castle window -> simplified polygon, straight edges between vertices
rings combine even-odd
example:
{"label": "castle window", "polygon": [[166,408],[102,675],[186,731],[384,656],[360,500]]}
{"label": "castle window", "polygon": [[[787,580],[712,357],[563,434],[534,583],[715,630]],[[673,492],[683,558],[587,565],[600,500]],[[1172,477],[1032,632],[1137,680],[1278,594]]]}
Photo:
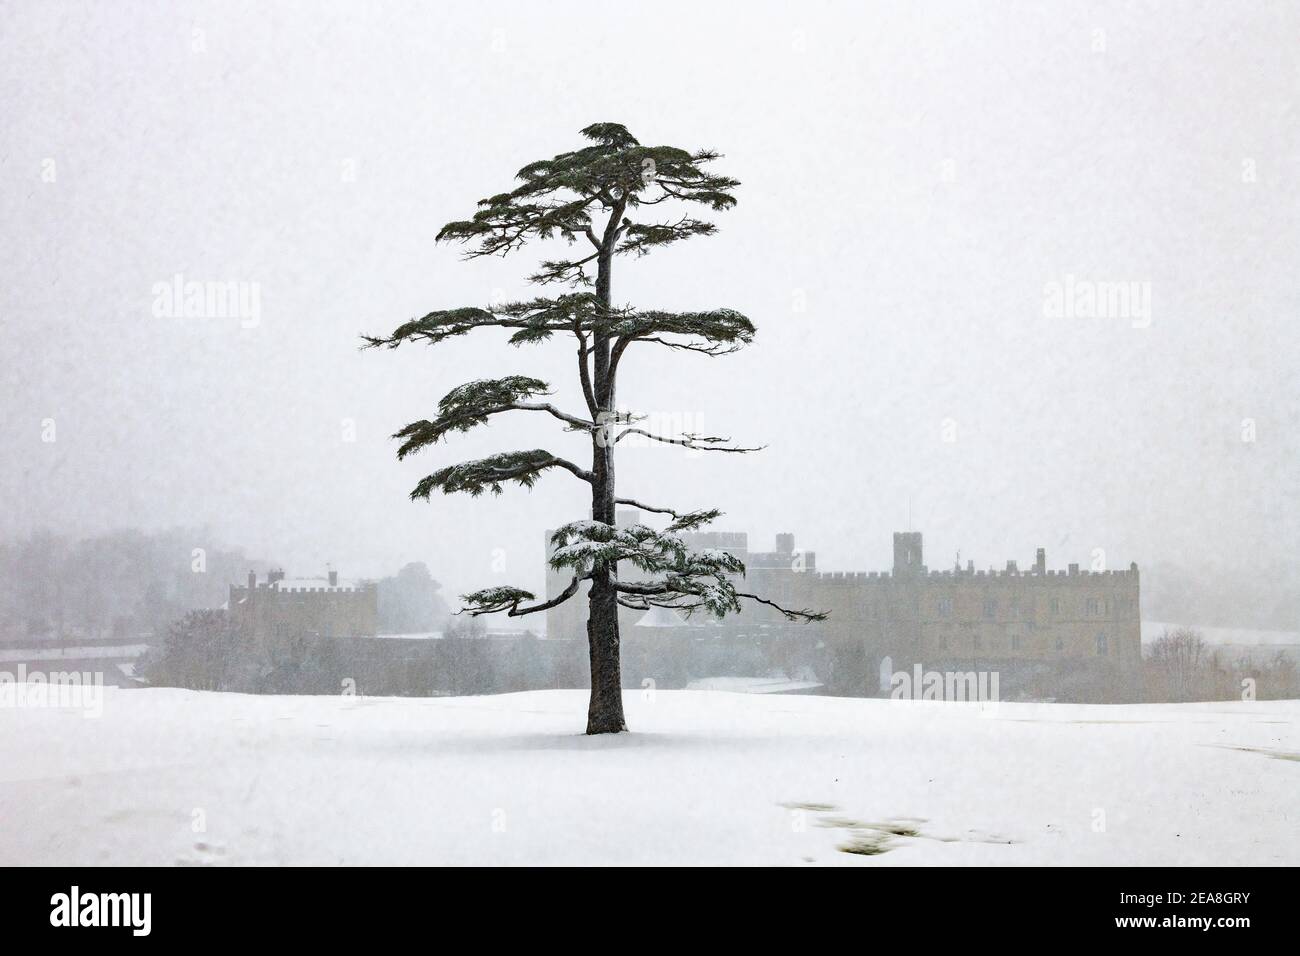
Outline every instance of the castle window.
{"label": "castle window", "polygon": [[1108,640],[1105,633],[1098,633],[1096,639],[1096,652],[1098,656],[1104,656],[1108,654]]}
{"label": "castle window", "polygon": [[1021,638],[1019,634],[1013,633],[1011,636],[1011,648],[1014,652],[1020,650],[1021,646]]}
{"label": "castle window", "polygon": [[1059,598],[1055,597],[1051,599],[1051,614],[1055,617],[1059,616],[1061,612],[1061,603]]}
{"label": "castle window", "polygon": [[951,597],[946,597],[938,599],[937,610],[939,615],[946,618],[952,616],[953,608],[953,601]]}
{"label": "castle window", "polygon": [[1088,598],[1086,602],[1086,613],[1091,616],[1096,616],[1098,613],[1098,600],[1095,598]]}
{"label": "castle window", "polygon": [[987,619],[991,619],[995,618],[997,610],[997,599],[986,599],[984,602],[984,617]]}

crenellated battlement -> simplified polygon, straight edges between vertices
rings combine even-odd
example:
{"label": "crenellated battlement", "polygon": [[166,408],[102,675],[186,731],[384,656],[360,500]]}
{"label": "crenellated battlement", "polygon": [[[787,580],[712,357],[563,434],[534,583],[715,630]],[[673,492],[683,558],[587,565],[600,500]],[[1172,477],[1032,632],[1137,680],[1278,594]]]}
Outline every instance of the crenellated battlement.
{"label": "crenellated battlement", "polygon": [[[373,583],[330,587],[331,586],[301,586],[281,587],[275,584],[271,585],[261,583],[256,586],[255,593],[269,594],[362,594],[376,589],[377,585]],[[235,585],[231,587],[231,593],[246,596],[249,592],[248,587]]]}
{"label": "crenellated battlement", "polygon": [[815,572],[808,576],[816,582],[831,585],[848,585],[886,582],[892,579],[890,572]]}
{"label": "crenellated battlement", "polygon": [[[1114,570],[1085,570],[1077,562],[1060,569],[1048,569],[1045,549],[1037,547],[1032,560],[978,569],[971,560],[933,569],[924,562],[922,534],[907,531],[894,536],[892,568],[881,571],[817,571],[813,551],[796,550],[793,534],[778,534],[774,551],[746,552],[747,536],[735,534],[683,537],[690,548],[722,546],[734,550],[754,576],[753,589],[786,606],[827,612],[827,619],[812,626],[790,625],[789,637],[832,648],[842,662],[880,661],[889,655],[895,665],[909,660],[986,659],[993,661],[1045,661],[1104,658],[1128,668],[1140,664],[1140,582],[1137,564]],[[568,601],[548,610],[548,636],[582,639],[585,631],[585,605]],[[774,610],[748,604],[722,624],[741,630],[757,626],[767,633],[787,627]],[[627,608],[620,615],[621,625],[629,629],[666,626]],[[547,596],[554,599],[566,585],[565,576],[548,569]],[[697,627],[697,621],[682,621],[680,627]]]}
{"label": "crenellated battlement", "polygon": [[1128,668],[1140,662],[1140,578],[1136,563],[1125,569],[1084,570],[1075,562],[1062,569],[1047,569],[1045,549],[1038,548],[1033,564],[1023,568],[1013,559],[1000,568],[977,569],[972,561],[946,569],[931,569],[922,562],[922,540],[918,532],[895,535],[895,559],[892,571],[861,573],[828,572],[791,576],[784,598],[796,597],[799,605],[829,610],[824,632],[847,646],[861,645],[883,658],[887,653],[894,660],[940,660],[956,656],[1002,660],[1106,657]]}
{"label": "crenellated battlement", "polygon": [[1010,581],[1026,585],[1039,584],[1061,586],[1084,582],[1095,584],[1110,582],[1136,581],[1140,575],[1136,568],[1098,571],[1084,570],[1049,570],[1041,574],[1034,571],[1004,570],[950,570],[922,569],[920,574],[908,576],[895,575],[890,572],[813,572],[808,576],[817,583],[833,586],[911,581],[917,583],[971,581],[979,582]]}
{"label": "crenellated battlement", "polygon": [[343,582],[332,569],[325,578],[287,578],[282,570],[269,572],[266,581],[258,582],[253,572],[249,573],[247,585],[230,585],[228,609],[233,620],[263,638],[273,636],[279,639],[296,636],[364,636],[376,634],[377,627],[378,589],[374,582]]}
{"label": "crenellated battlement", "polygon": [[1127,569],[1112,569],[1099,571],[1083,570],[1073,567],[1069,570],[1049,570],[1043,571],[1010,569],[966,570],[931,570],[924,576],[926,580],[996,580],[1000,579],[1028,583],[1045,583],[1062,584],[1084,580],[1095,581],[1136,579],[1139,573],[1135,565]]}

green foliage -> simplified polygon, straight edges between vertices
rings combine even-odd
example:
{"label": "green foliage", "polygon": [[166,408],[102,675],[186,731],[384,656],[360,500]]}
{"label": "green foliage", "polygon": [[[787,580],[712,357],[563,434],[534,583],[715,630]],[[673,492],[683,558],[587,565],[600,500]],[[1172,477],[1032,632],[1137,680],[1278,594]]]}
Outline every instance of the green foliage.
{"label": "green foliage", "polygon": [[626,227],[623,240],[617,249],[621,253],[632,252],[639,256],[645,255],[654,248],[696,236],[708,236],[716,233],[716,227],[711,223],[687,218],[683,218],[680,222],[668,224],[641,224],[631,223]]}
{"label": "green foliage", "polygon": [[[539,344],[560,333],[575,337],[586,418],[524,400],[548,392],[544,382],[520,376],[472,382],[453,390],[441,401],[436,418],[412,423],[398,432],[400,458],[508,409],[544,410],[573,428],[603,435],[610,417],[619,420],[614,403],[619,363],[629,345],[643,343],[715,356],[735,351],[752,341],[756,330],[747,317],[732,309],[674,312],[615,307],[610,299],[611,262],[619,255],[642,256],[658,248],[717,231],[714,223],[688,214],[662,217],[649,209],[664,202],[722,212],[734,207],[737,180],[708,170],[718,152],[643,145],[620,123],[595,123],[581,131],[589,145],[523,166],[513,189],[480,200],[472,218],[446,223],[436,238],[465,244],[467,258],[507,254],[536,239],[561,239],[581,252],[566,258],[546,258],[529,280],[536,284],[565,283],[578,292],[490,306],[435,311],[400,325],[388,336],[364,337],[366,347],[392,347],[418,339],[433,345],[484,327],[509,329],[511,345]],[[551,567],[573,571],[573,580],[561,595],[527,608],[520,605],[534,596],[518,588],[492,588],[464,596],[472,614],[505,611],[515,616],[545,609],[572,597],[583,579],[601,583],[600,598],[609,608],[611,578],[622,604],[643,607],[662,605],[690,613],[701,609],[719,616],[739,610],[739,598],[763,599],[736,591],[733,581],[745,574],[744,564],[725,551],[689,552],[677,533],[698,528],[720,515],[716,508],[681,514],[671,509],[642,506],[674,518],[665,533],[642,526],[621,528],[595,521],[573,522],[555,533]],[[410,497],[428,499],[433,491],[499,494],[509,481],[530,489],[542,472],[559,466],[592,486],[593,514],[607,514],[617,499],[613,480],[612,443],[594,443],[591,472],[542,450],[508,452],[440,469],[419,482]],[[697,449],[743,453],[758,449],[730,446],[726,438],[688,434],[651,439]],[[650,583],[621,582],[613,571],[623,564],[655,577]],[[817,615],[778,608],[785,616],[817,619]],[[612,442],[630,433],[650,434],[628,426]]]}
{"label": "green foliage", "polygon": [[500,379],[478,380],[457,387],[441,399],[438,406],[439,416],[432,421],[424,420],[409,424],[392,437],[405,439],[398,451],[398,459],[403,459],[410,453],[440,440],[450,432],[465,432],[478,425],[484,424],[492,414],[513,408],[520,402],[535,395],[549,394],[549,385],[539,379],[523,376],[510,376]]}
{"label": "green foliage", "polygon": [[667,528],[667,532],[693,531],[712,522],[723,514],[717,509],[706,509],[677,515]]}
{"label": "green foliage", "polygon": [[435,311],[402,324],[391,335],[382,337],[362,336],[367,348],[383,346],[391,348],[411,339],[422,338],[433,344],[452,337],[465,334],[478,328],[493,326],[500,324],[490,311],[481,308],[464,307],[455,309]]}
{"label": "green foliage", "polygon": [[[713,174],[704,169],[720,155],[710,150],[691,152],[671,146],[644,146],[621,124],[595,123],[581,132],[593,145],[528,164],[516,173],[520,186],[479,201],[474,217],[444,225],[437,240],[473,243],[469,257],[506,254],[533,238],[561,238],[571,245],[586,237],[597,250],[581,258],[545,261],[532,279],[536,283],[567,282],[576,286],[591,283],[585,267],[603,254],[644,254],[651,249],[694,236],[713,234],[714,224],[687,216],[668,222],[633,222],[626,214],[670,200],[701,205],[717,213],[731,208],[736,202],[733,191],[740,183],[731,177]],[[592,216],[597,211],[616,212],[621,221],[612,223],[621,241],[612,248],[600,249],[605,237],[594,234]]]}
{"label": "green foliage", "polygon": [[[551,542],[554,547],[549,563],[555,570],[570,569],[580,578],[599,564],[610,566],[628,565],[653,577],[649,582],[618,582],[618,591],[634,596],[635,607],[663,606],[682,611],[688,616],[702,609],[720,618],[740,609],[739,597],[731,577],[745,575],[744,563],[728,552],[715,549],[691,551],[676,534],[656,530],[640,524],[621,528],[594,521],[580,521],[567,524],[552,534]],[[689,523],[701,524],[707,512],[687,517]]]}
{"label": "green foliage", "polygon": [[733,351],[752,342],[756,331],[752,322],[738,311],[729,308],[675,313],[663,310],[607,309],[590,293],[575,293],[552,298],[538,298],[483,308],[467,308],[433,312],[400,325],[388,337],[365,336],[366,348],[383,346],[393,348],[407,341],[422,340],[432,345],[482,328],[495,327],[515,330],[508,341],[515,346],[545,342],[557,332],[578,335],[602,334],[617,338],[622,348],[639,340],[667,346],[719,353]]}
{"label": "green foliage", "polygon": [[[752,322],[742,314],[730,308],[703,311],[674,313],[660,310],[635,311],[629,310],[610,321],[609,332],[627,343],[639,340],[652,341],[671,347],[718,351],[733,351],[752,342],[755,332]],[[664,336],[681,336],[680,340],[665,339]]]}
{"label": "green foliage", "polygon": [[514,403],[537,394],[548,394],[549,384],[536,378],[515,375],[497,379],[477,380],[457,387],[449,392],[439,403],[440,419],[452,419],[485,407],[497,407]]}
{"label": "green foliage", "polygon": [[150,650],[149,654],[141,663],[142,676],[155,686],[172,686],[198,690],[225,690],[240,684],[237,675],[241,669],[241,636],[222,610],[197,610],[189,612],[170,626],[161,646]]}
{"label": "green foliage", "polygon": [[515,345],[538,343],[547,339],[555,332],[591,331],[597,328],[605,311],[595,297],[587,293],[572,293],[554,298],[542,297],[484,308],[463,308],[435,311],[402,324],[388,336],[363,336],[364,348],[386,347],[394,348],[406,342],[422,340],[430,345],[483,328],[496,327],[516,330],[509,342]]}
{"label": "green foliage", "polygon": [[466,492],[475,497],[487,491],[500,495],[504,484],[511,481],[530,489],[543,471],[557,466],[572,467],[562,460],[543,450],[498,453],[489,457],[443,468],[421,480],[410,494],[411,499],[428,499],[433,491],[439,490],[446,494]]}
{"label": "green foliage", "polygon": [[465,605],[464,610],[474,613],[487,613],[510,610],[525,601],[531,601],[535,599],[534,593],[519,588],[504,586],[497,586],[484,589],[460,596]]}
{"label": "green foliage", "polygon": [[591,520],[567,523],[552,534],[551,540],[554,550],[549,560],[551,567],[557,570],[569,568],[580,574],[588,573],[597,562],[608,564],[627,563],[644,572],[651,573],[664,570],[685,554],[685,545],[674,534],[659,532],[640,524],[622,528]]}

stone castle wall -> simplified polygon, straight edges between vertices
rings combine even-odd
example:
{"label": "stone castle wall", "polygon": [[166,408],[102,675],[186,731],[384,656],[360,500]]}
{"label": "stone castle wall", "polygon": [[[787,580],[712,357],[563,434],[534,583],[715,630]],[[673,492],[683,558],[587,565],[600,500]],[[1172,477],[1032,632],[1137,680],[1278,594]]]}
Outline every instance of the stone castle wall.
{"label": "stone castle wall", "polygon": [[[931,570],[924,566],[920,533],[896,533],[893,572],[817,573],[814,553],[794,550],[792,535],[779,535],[777,552],[748,552],[746,535],[700,535],[686,543],[693,547],[725,547],[746,562],[745,590],[763,595],[788,608],[830,611],[827,621],[811,625],[787,624],[777,611],[746,601],[744,613],[729,617],[718,626],[730,629],[786,629],[792,637],[828,642],[872,670],[887,656],[895,666],[979,660],[991,663],[1096,661],[1135,670],[1140,662],[1139,572],[1136,565],[1117,571],[1048,570],[1041,548],[1034,566],[1022,570],[1012,561],[1004,571]],[[547,635],[552,638],[585,638],[585,590],[547,614]],[[568,575],[548,571],[548,597],[559,593]],[[641,618],[642,612],[623,610],[619,621],[625,635]]]}

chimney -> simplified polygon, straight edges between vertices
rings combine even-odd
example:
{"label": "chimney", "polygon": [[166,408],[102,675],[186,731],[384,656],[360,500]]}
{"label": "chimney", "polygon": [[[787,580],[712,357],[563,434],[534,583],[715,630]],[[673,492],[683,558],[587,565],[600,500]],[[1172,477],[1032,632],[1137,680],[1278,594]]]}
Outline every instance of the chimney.
{"label": "chimney", "polygon": [[1079,565],[1076,563],[1070,563],[1068,566],[1069,575],[1077,575],[1079,572]]}
{"label": "chimney", "polygon": [[1009,574],[1018,574],[1018,568],[1016,560],[1008,560],[1006,566],[1006,572]]}
{"label": "chimney", "polygon": [[333,588],[338,586],[338,572],[335,570],[330,570],[328,574],[329,587]]}
{"label": "chimney", "polygon": [[1039,547],[1036,551],[1035,570],[1038,575],[1042,576],[1046,575],[1045,549]]}
{"label": "chimney", "polygon": [[256,573],[250,569],[247,578],[249,592],[256,590]]}

